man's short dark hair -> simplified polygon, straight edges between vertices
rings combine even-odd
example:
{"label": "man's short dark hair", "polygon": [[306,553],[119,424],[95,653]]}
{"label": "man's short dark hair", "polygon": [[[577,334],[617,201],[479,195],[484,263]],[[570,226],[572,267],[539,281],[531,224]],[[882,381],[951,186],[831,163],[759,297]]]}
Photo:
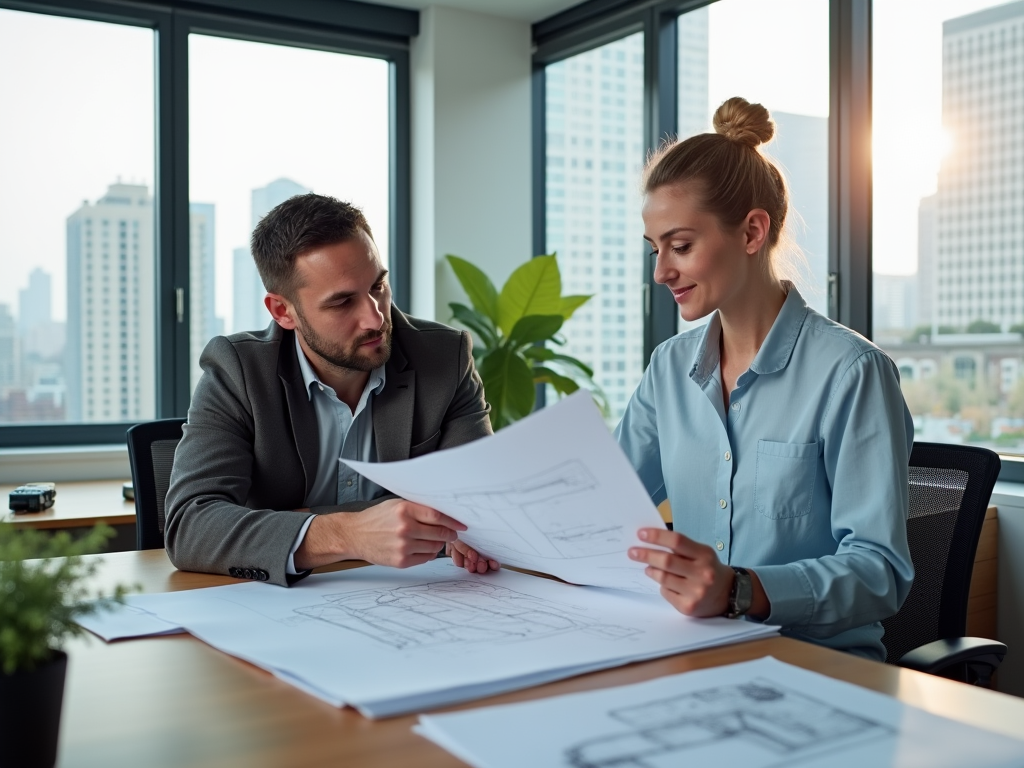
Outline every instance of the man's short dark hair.
{"label": "man's short dark hair", "polygon": [[275,207],[261,219],[253,232],[251,240],[251,252],[266,291],[290,297],[297,287],[294,266],[297,257],[323,247],[351,240],[362,230],[372,238],[371,229],[362,212],[354,206],[329,196],[310,193],[292,197]]}

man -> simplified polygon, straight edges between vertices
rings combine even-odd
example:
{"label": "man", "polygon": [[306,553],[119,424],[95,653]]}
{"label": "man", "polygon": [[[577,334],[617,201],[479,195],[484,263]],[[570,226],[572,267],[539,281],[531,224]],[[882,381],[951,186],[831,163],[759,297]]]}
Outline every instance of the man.
{"label": "man", "polygon": [[[470,335],[439,324],[411,318],[391,306],[390,286],[368,224],[359,209],[331,198],[308,193],[291,198],[265,215],[252,235],[252,252],[267,292],[265,303],[274,321],[266,330],[211,339],[199,360],[204,373],[196,387],[182,439],[177,448],[166,503],[165,545],[171,560],[180,569],[221,573],[289,586],[317,566],[347,559],[362,559],[377,564],[406,567],[431,560],[466,527],[439,511],[395,497],[340,463],[339,458],[373,461],[401,460],[472,441],[491,433],[487,404],[472,360]],[[479,572],[496,567],[459,542],[455,553],[459,566],[471,559]]]}

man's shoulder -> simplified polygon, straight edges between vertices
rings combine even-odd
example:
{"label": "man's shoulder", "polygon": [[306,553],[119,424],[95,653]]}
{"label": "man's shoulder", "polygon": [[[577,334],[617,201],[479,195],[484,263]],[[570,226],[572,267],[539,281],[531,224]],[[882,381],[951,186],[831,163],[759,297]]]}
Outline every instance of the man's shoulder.
{"label": "man's shoulder", "polygon": [[413,351],[417,348],[457,347],[461,345],[464,331],[441,323],[412,316],[393,309],[393,332],[405,352]]}

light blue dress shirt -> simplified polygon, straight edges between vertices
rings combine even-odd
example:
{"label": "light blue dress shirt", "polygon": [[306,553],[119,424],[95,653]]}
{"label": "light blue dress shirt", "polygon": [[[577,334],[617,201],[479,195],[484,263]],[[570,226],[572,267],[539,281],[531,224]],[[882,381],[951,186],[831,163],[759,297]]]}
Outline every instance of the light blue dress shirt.
{"label": "light blue dress shirt", "polygon": [[716,311],[707,325],[675,336],[658,347],[614,434],[656,503],[669,498],[675,530],[716,549],[723,563],[754,569],[772,605],[768,623],[781,625],[785,634],[879,660],[885,659],[881,621],[896,612],[909,592],[914,574],[907,542],[908,468],[914,425],[901,393],[896,366],[883,352],[861,336],[811,310],[791,285],[785,303],[749,369],[741,375],[725,409],[720,368],[721,323]]}
{"label": "light blue dress shirt", "polygon": [[[385,385],[385,371],[383,365],[371,371],[354,412],[338,398],[333,388],[321,382],[304,354],[296,333],[295,343],[300,369],[310,399],[314,405],[319,435],[319,459],[314,483],[305,501],[307,507],[335,505],[355,501],[368,501],[386,494],[385,490],[340,462],[339,458],[366,461],[377,461],[372,419],[372,406],[373,396],[380,393]],[[304,538],[314,516],[310,516],[300,530],[289,555],[287,570],[289,574],[295,574],[294,555]]]}

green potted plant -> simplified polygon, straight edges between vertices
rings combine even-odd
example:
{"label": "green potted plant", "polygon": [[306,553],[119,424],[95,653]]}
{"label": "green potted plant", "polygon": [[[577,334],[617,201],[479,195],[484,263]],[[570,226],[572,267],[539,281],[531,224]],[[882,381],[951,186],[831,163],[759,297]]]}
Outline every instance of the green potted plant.
{"label": "green potted plant", "polygon": [[76,541],[66,531],[51,535],[31,529],[17,529],[11,524],[0,524],[0,766],[15,766],[19,768],[52,767],[56,759],[67,656],[62,647],[65,639],[85,632],[74,622],[77,617],[91,613],[123,597],[126,588],[118,587],[110,598],[90,593],[83,581],[97,571],[98,561],[83,561],[82,555],[100,550],[114,530],[100,524]]}
{"label": "green potted plant", "polygon": [[555,255],[538,256],[519,266],[510,276],[500,291],[478,267],[456,256],[448,255],[447,259],[471,303],[472,307],[456,302],[449,303],[454,319],[475,333],[474,358],[484,386],[486,398],[491,407],[491,424],[496,431],[531,413],[535,404],[536,384],[549,384],[561,395],[571,394],[582,386],[590,390],[602,412],[608,412],[606,397],[594,381],[592,369],[578,359],[558,352],[548,345],[562,346],[565,342],[558,332],[575,311],[592,297],[588,295],[563,296],[559,269]]}

